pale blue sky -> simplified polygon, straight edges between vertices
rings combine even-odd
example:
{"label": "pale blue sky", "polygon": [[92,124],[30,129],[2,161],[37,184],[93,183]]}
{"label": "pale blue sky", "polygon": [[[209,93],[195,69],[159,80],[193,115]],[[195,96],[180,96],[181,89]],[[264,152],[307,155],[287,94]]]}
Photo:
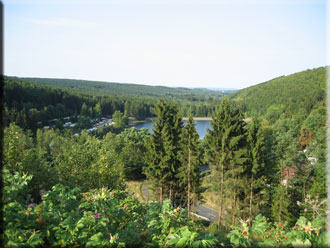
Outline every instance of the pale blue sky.
{"label": "pale blue sky", "polygon": [[137,0],[81,1],[67,0],[41,1],[5,0],[4,5],[5,15],[4,74],[14,76],[84,79],[114,82],[172,86],[227,88],[242,88],[269,80],[275,77],[326,65],[326,0],[256,0],[252,1],[224,0],[157,0],[141,1]]}

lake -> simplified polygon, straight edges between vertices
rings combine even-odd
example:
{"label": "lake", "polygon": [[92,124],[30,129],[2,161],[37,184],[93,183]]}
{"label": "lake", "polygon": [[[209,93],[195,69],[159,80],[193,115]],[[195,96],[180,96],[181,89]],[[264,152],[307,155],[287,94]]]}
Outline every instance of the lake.
{"label": "lake", "polygon": [[[207,133],[207,128],[210,129],[212,129],[210,125],[210,121],[205,121],[195,120],[196,125],[195,126],[196,130],[200,137],[202,140]],[[140,123],[136,124],[135,126],[139,131],[141,128],[145,128],[148,129],[148,130],[151,134],[152,132],[153,125],[152,127],[153,122],[151,121],[146,121],[148,122]],[[184,125],[186,125],[186,121],[182,121],[184,122]]]}

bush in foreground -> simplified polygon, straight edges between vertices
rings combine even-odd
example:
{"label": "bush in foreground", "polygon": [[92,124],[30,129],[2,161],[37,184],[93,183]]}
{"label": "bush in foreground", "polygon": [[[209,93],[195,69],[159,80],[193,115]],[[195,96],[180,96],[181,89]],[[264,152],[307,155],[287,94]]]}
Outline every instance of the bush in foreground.
{"label": "bush in foreground", "polygon": [[137,198],[130,196],[126,191],[110,191],[105,188],[83,192],[78,188],[70,189],[69,187],[58,184],[53,187],[51,191],[42,192],[42,203],[36,204],[26,201],[25,189],[32,176],[15,174],[11,175],[8,170],[4,170],[4,189],[3,193],[5,230],[3,236],[6,246],[95,246],[120,247],[143,246],[162,247],[166,246],[197,247],[216,247],[217,241],[214,235],[200,232],[201,224],[194,223],[187,218],[187,212],[182,209],[174,209],[170,201],[166,199],[163,203],[155,202],[139,203]]}
{"label": "bush in foreground", "polygon": [[32,176],[16,174],[12,175],[7,169],[3,171],[4,182],[3,193],[4,213],[4,232],[2,237],[6,246],[14,247],[29,246],[78,246],[137,247],[216,247],[228,245],[234,247],[326,247],[325,217],[317,217],[312,221],[308,221],[305,217],[301,216],[294,227],[289,227],[284,223],[268,223],[265,217],[258,215],[249,227],[246,221],[241,221],[240,225],[232,227],[231,231],[227,234],[227,240],[219,239],[212,233],[207,233],[201,222],[187,219],[187,210],[173,207],[170,201],[141,203],[134,197],[123,191],[110,191],[104,188],[83,192],[78,188],[73,189],[59,184],[55,185],[50,191],[41,191],[42,201],[38,204],[32,203],[26,193],[27,186]]}

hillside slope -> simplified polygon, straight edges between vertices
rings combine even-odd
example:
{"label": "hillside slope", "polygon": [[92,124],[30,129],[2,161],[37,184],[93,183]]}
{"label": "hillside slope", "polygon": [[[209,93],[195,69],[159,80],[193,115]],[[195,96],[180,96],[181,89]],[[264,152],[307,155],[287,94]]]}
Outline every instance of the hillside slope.
{"label": "hillside slope", "polygon": [[325,100],[326,92],[326,67],[321,67],[311,70],[307,70],[289,75],[280,77],[233,93],[229,97],[243,105],[245,111],[248,115],[252,115],[256,114],[261,115],[279,115],[284,114],[288,117],[297,114],[298,112],[305,115],[309,113],[313,108],[313,107],[318,105]]}
{"label": "hillside slope", "polygon": [[104,82],[83,80],[63,79],[37,78],[21,78],[11,77],[33,83],[35,83],[63,89],[73,89],[82,93],[91,93],[101,95],[117,95],[121,96],[123,95],[138,96],[142,96],[163,97],[170,98],[183,97],[189,99],[194,100],[193,97],[221,97],[225,94],[231,93],[231,91],[222,93],[224,92],[202,89],[176,88],[161,86],[152,86],[136,84],[117,83],[109,82]]}

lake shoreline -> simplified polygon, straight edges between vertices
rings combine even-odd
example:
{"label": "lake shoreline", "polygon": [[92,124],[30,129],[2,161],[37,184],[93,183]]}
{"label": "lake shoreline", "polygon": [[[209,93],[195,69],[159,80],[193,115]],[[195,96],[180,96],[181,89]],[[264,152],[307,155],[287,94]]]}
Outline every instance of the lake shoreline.
{"label": "lake shoreline", "polygon": [[[207,129],[209,129],[211,130],[212,128],[210,124],[212,121],[212,119],[207,117],[198,117],[193,119],[195,119],[195,128],[201,140],[202,140],[207,133]],[[143,128],[144,128],[148,129],[149,133],[153,133],[154,123],[153,121],[157,118],[147,118],[146,121],[141,121],[138,123],[136,123],[135,127],[139,130]],[[182,119],[184,127],[187,123],[188,117]]]}

